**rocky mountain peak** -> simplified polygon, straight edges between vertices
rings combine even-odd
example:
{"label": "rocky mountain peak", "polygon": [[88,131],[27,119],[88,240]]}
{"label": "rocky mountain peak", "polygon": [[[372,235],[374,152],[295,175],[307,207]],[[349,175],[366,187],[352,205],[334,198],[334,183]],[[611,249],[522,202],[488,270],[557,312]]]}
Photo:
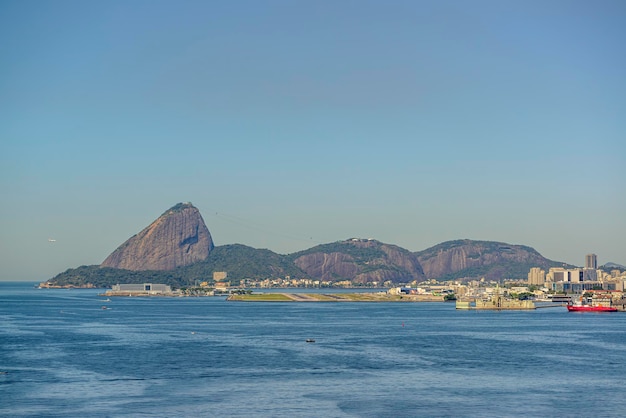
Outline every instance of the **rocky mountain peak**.
{"label": "rocky mountain peak", "polygon": [[129,270],[171,270],[180,266],[185,266],[196,262],[205,260],[214,246],[210,233],[203,220],[198,209],[190,203],[179,203],[166,211],[146,228],[126,241],[104,260],[101,266]]}
{"label": "rocky mountain peak", "polygon": [[444,242],[416,254],[427,278],[449,279],[455,277],[478,277],[483,276],[488,279],[500,279],[510,277],[521,278],[525,277],[531,267],[541,267],[546,269],[559,264],[545,258],[531,247],[520,245],[514,245],[500,242],[463,239]]}
{"label": "rocky mountain peak", "polygon": [[382,282],[388,281],[399,282],[405,282],[424,279],[424,274],[416,255],[407,250],[372,239],[350,238],[350,239],[329,244],[319,245],[308,250],[297,253],[291,255],[296,266],[312,277],[330,281],[341,280],[350,280],[355,283]]}

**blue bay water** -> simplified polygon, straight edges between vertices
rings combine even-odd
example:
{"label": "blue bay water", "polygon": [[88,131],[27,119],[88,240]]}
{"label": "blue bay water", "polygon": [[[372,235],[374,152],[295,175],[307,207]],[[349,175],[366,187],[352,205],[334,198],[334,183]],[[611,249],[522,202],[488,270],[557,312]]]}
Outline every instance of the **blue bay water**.
{"label": "blue bay water", "polygon": [[626,349],[626,313],[603,314],[568,313],[563,307],[530,311],[484,312],[455,310],[453,303],[228,303],[222,298],[114,298],[107,303],[97,290],[36,290],[32,284],[0,282],[0,373],[0,407],[0,415],[66,417],[166,416],[369,417],[459,416],[478,417],[527,416],[623,416],[626,406],[624,377]]}

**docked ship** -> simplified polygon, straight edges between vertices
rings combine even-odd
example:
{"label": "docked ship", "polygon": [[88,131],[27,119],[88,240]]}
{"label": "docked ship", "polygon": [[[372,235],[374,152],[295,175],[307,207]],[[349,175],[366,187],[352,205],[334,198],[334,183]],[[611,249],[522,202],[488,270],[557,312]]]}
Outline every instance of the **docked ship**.
{"label": "docked ship", "polygon": [[598,303],[597,299],[594,304],[594,298],[589,298],[585,299],[584,296],[580,296],[580,301],[574,304],[570,303],[567,304],[567,308],[569,312],[615,312],[619,310],[617,308],[612,306],[611,299],[603,299],[604,302]]}
{"label": "docked ship", "polygon": [[615,312],[619,309],[610,306],[592,305],[567,305],[568,311],[573,312]]}

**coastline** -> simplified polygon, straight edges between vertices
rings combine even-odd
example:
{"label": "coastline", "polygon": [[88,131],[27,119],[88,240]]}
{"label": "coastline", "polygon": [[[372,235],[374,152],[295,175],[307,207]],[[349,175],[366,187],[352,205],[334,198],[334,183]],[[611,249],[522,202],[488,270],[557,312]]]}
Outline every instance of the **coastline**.
{"label": "coastline", "polygon": [[421,295],[393,295],[388,293],[378,292],[361,292],[359,293],[275,293],[243,294],[233,294],[227,297],[227,301],[244,302],[444,302],[443,296]]}

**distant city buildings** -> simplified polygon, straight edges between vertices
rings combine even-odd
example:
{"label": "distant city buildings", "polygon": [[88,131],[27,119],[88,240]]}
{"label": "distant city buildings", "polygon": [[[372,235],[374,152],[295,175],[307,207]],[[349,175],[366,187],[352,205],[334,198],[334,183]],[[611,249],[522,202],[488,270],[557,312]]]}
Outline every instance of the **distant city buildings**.
{"label": "distant city buildings", "polygon": [[544,270],[538,267],[533,267],[528,274],[528,281],[529,285],[536,285],[541,286],[545,283],[546,279],[546,274]]}
{"label": "distant city buildings", "polygon": [[543,286],[552,291],[560,292],[577,293],[589,290],[612,290],[623,291],[625,287],[626,275],[619,270],[614,270],[609,274],[597,268],[597,254],[587,254],[585,257],[585,268],[577,268],[553,267],[546,274],[541,268],[535,267],[531,268],[528,274],[528,285],[534,285]]}
{"label": "distant city buildings", "polygon": [[585,268],[588,269],[592,269],[596,270],[597,268],[597,255],[595,254],[587,254],[586,257]]}

